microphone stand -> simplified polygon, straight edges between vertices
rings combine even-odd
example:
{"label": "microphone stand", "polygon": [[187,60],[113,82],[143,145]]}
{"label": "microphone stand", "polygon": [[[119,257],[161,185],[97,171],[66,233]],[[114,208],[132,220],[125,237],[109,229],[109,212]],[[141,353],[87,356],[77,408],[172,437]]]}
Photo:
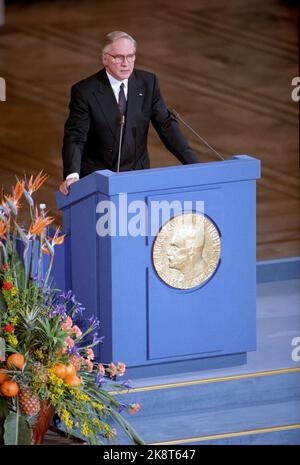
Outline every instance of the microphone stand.
{"label": "microphone stand", "polygon": [[204,139],[190,126],[182,119],[176,110],[172,109],[171,113],[175,116],[175,118],[179,120],[191,131],[205,144],[214,152],[218,155],[218,157],[222,159],[222,160],[226,160]]}
{"label": "microphone stand", "polygon": [[125,116],[123,115],[121,116],[120,125],[120,137],[119,141],[118,156],[117,172],[119,172],[120,168],[120,161],[121,155],[122,141],[123,131],[125,123]]}

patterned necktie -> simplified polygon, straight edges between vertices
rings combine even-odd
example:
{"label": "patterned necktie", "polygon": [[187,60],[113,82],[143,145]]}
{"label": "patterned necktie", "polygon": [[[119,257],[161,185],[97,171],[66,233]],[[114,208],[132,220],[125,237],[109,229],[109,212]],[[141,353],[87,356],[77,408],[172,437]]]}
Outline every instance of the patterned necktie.
{"label": "patterned necktie", "polygon": [[124,89],[124,83],[121,83],[120,87],[119,96],[118,104],[120,112],[122,116],[125,115],[126,109],[126,101]]}

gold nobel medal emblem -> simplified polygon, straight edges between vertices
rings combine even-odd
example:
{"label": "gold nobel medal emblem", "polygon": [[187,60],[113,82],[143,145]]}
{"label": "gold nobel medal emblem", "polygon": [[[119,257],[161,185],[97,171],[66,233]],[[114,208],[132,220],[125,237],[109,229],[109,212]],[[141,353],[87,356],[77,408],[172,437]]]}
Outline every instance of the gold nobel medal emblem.
{"label": "gold nobel medal emblem", "polygon": [[203,283],[209,279],[215,271],[219,261],[220,255],[220,237],[217,229],[213,223],[202,214],[190,213],[186,213],[174,217],[165,224],[155,238],[153,245],[152,256],[154,268],[161,279],[170,286],[179,289],[191,289]]}

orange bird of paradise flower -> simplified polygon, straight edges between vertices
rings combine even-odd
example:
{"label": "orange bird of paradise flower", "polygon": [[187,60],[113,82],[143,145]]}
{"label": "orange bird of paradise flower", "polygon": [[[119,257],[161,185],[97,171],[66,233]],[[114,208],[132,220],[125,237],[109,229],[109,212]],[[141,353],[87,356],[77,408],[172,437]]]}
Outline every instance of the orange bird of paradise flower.
{"label": "orange bird of paradise flower", "polygon": [[51,224],[54,220],[54,218],[50,217],[46,217],[44,218],[40,216],[34,220],[30,226],[29,231],[30,234],[33,235],[37,235],[42,233],[47,226]]}
{"label": "orange bird of paradise flower", "polygon": [[23,194],[25,186],[25,181],[23,180],[20,182],[18,179],[15,187],[12,187],[12,195],[7,196],[15,205],[15,206],[18,210],[21,206],[21,204],[19,202],[19,201]]}
{"label": "orange bird of paradise flower", "polygon": [[30,194],[30,195],[39,189],[44,183],[47,180],[48,176],[46,175],[42,175],[42,171],[41,170],[35,178],[34,179],[32,174],[28,182],[28,191]]}
{"label": "orange bird of paradise flower", "polygon": [[[56,245],[60,245],[63,244],[65,236],[65,234],[58,236],[58,235],[60,231],[60,227],[58,227],[55,232],[54,236],[51,239],[50,237],[51,245],[52,247]],[[50,253],[46,245],[45,244],[42,246],[42,250],[44,253],[49,255]]]}
{"label": "orange bird of paradise flower", "polygon": [[[23,180],[20,182],[18,179],[15,187],[12,187],[12,194],[7,195],[6,198],[16,206],[14,207],[18,210],[21,206],[20,202],[19,201],[23,194],[25,186],[25,181]],[[4,200],[4,196],[3,187],[2,189],[2,193],[1,198],[2,198],[1,202],[2,206],[6,209],[10,209],[8,203]]]}
{"label": "orange bird of paradise flower", "polygon": [[24,191],[25,185],[25,180],[19,181],[18,179],[17,182],[14,188],[12,188],[13,196],[16,202],[18,202],[22,196]]}
{"label": "orange bird of paradise flower", "polygon": [[5,240],[6,238],[7,225],[7,221],[4,221],[0,220],[0,239],[1,239]]}

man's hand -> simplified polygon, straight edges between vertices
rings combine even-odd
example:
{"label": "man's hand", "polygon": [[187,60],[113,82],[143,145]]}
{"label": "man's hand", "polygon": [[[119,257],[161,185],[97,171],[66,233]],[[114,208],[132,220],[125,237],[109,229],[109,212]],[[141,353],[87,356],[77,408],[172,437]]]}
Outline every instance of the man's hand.
{"label": "man's hand", "polygon": [[64,181],[63,181],[59,187],[60,192],[66,196],[69,194],[69,186],[75,182],[77,182],[79,179],[76,177],[72,177],[68,179]]}

